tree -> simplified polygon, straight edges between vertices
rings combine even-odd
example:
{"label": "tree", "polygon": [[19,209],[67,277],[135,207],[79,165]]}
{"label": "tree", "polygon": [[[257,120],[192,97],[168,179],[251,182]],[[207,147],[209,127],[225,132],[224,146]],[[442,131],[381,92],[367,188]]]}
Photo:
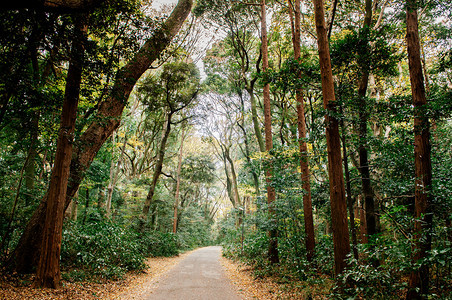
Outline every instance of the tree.
{"label": "tree", "polygon": [[[368,153],[367,122],[368,118],[366,98],[366,94],[368,85],[370,69],[370,56],[366,50],[366,53],[361,53],[360,55],[365,58],[361,59],[360,70],[361,76],[358,83],[359,119],[358,121],[359,141],[358,151],[359,155],[359,170],[361,174],[362,190],[364,199],[367,233],[370,242],[373,243],[373,238],[377,232],[377,228],[373,190],[371,184],[370,171],[368,159]],[[372,0],[365,0],[365,16],[362,30],[361,32],[360,43],[365,44],[359,48],[364,50],[369,49],[369,46],[368,35],[369,37],[372,18]],[[379,264],[378,260],[373,260],[373,264],[376,268]]]}
{"label": "tree", "polygon": [[173,116],[178,112],[186,108],[193,102],[197,95],[199,86],[199,73],[195,65],[182,62],[183,63],[172,63],[164,65],[161,75],[149,77],[147,81],[141,86],[140,91],[143,95],[143,102],[148,105],[151,111],[162,109],[165,113],[165,120],[162,132],[162,138],[158,149],[156,162],[149,191],[144,204],[142,214],[142,218],[147,218],[153,199],[158,179],[162,172],[163,163],[166,145],[171,129],[173,122]]}
{"label": "tree", "polygon": [[[307,258],[311,263],[314,253],[315,241],[311,195],[310,181],[309,160],[307,151],[306,134],[306,124],[304,104],[303,91],[300,87],[296,92],[297,108],[297,120],[299,137],[299,148],[301,157],[300,162],[302,182],[304,191],[303,198],[303,205],[305,226]],[[289,12],[291,16],[294,57],[297,61],[301,61],[301,46],[300,31],[301,13],[300,0],[295,0],[294,4],[294,9],[292,9],[292,3],[289,3]]]}
{"label": "tree", "polygon": [[[268,233],[269,237],[269,247],[268,251],[269,261],[274,264],[279,263],[278,244],[278,237],[277,228],[275,228],[275,221],[274,203],[276,194],[274,189],[271,185],[271,180],[272,174],[270,161],[269,160],[265,172],[267,187],[267,202],[269,206],[269,217],[273,228],[270,229]],[[272,133],[272,120],[271,115],[270,92],[270,87],[268,81],[264,85],[263,93],[264,105],[264,116],[265,138],[265,148],[268,152],[273,148]],[[261,0],[261,26],[262,70],[265,73],[268,69],[268,43],[266,17],[267,19],[265,0]]]}
{"label": "tree", "polygon": [[176,175],[176,187],[175,196],[173,220],[173,232],[175,235],[177,231],[178,215],[179,198],[180,192],[180,179],[183,155],[183,145],[185,137],[185,127],[182,127],[181,139],[178,160]]}
{"label": "tree", "polygon": [[329,49],[326,26],[325,21],[323,0],[313,0],[315,13],[315,23],[317,34],[317,39],[321,74],[323,101],[326,112],[325,118],[328,159],[328,168],[330,191],[331,214],[333,234],[335,265],[335,274],[341,274],[346,265],[346,257],[350,250],[349,235],[348,230],[345,191],[342,167],[341,149],[339,131],[339,124],[337,116],[337,110]]}
{"label": "tree", "polygon": [[60,255],[64,212],[65,208],[65,200],[71,161],[73,137],[82,75],[82,68],[85,37],[87,31],[87,27],[85,23],[85,16],[78,16],[78,20],[76,23],[74,36],[68,73],[66,81],[66,87],[61,118],[61,123],[58,136],[56,154],[47,196],[45,221],[43,231],[43,238],[40,252],[41,254],[37,270],[36,283],[39,286],[54,288],[60,287]]}
{"label": "tree", "polygon": [[[114,84],[107,98],[99,104],[99,108],[96,114],[97,118],[90,123],[77,142],[73,153],[64,208],[66,208],[75,194],[86,172],[100,148],[113,132],[120,124],[122,112],[127,103],[128,98],[135,84],[140,77],[159,56],[179,30],[191,10],[193,0],[180,0],[169,17],[148,39],[134,56],[117,72]],[[27,225],[13,254],[17,271],[22,272],[30,272],[40,258],[39,245],[42,237],[44,220],[46,216],[45,208],[46,196],[34,213]]]}
{"label": "tree", "polygon": [[[407,0],[406,5],[406,20],[407,34],[406,38],[407,46],[412,99],[414,107],[414,133],[415,137],[414,144],[415,166],[415,246],[412,248],[415,253],[413,258],[415,263],[427,256],[427,252],[431,249],[431,233],[433,217],[431,209],[431,201],[432,197],[431,192],[432,179],[431,152],[429,122],[426,112],[426,99],[420,52],[420,47],[417,10],[418,6],[418,0]],[[421,266],[410,273],[409,288],[406,299],[426,299],[429,288],[429,267],[427,262],[421,262]]]}

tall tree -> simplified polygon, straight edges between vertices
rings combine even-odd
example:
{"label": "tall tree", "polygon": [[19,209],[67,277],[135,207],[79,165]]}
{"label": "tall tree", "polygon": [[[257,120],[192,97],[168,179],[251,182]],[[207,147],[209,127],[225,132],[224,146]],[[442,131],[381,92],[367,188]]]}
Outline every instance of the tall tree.
{"label": "tall tree", "polygon": [[142,217],[147,218],[153,199],[157,182],[161,174],[166,150],[166,144],[169,137],[174,115],[191,104],[196,97],[198,92],[199,82],[199,74],[195,64],[179,63],[172,63],[164,65],[163,70],[158,77],[154,76],[150,77],[139,90],[144,94],[144,100],[146,104],[151,105],[150,109],[153,111],[162,108],[165,113],[165,120],[162,132],[162,136],[158,150],[156,162],[154,167],[154,171],[151,183],[142,212]]}
{"label": "tall tree", "polygon": [[[360,47],[366,51],[360,54],[362,57],[360,65],[360,76],[358,86],[358,99],[359,103],[358,107],[359,111],[358,127],[359,137],[359,144],[358,148],[359,160],[359,169],[361,176],[362,190],[364,199],[364,203],[368,241],[372,242],[372,238],[377,232],[377,226],[375,210],[374,195],[371,184],[370,173],[370,169],[368,159],[368,147],[367,128],[368,112],[367,114],[368,105],[366,99],[370,70],[370,60],[371,58],[367,51],[370,46],[368,37],[369,37],[372,18],[372,0],[365,0],[365,16],[360,36],[360,43],[364,44]],[[378,259],[374,259],[372,262],[376,268],[379,264]]]}
{"label": "tall tree", "polygon": [[71,57],[70,59],[60,125],[54,164],[52,171],[47,197],[46,208],[46,216],[43,231],[43,237],[41,247],[41,253],[36,276],[36,284],[40,286],[54,288],[60,287],[60,255],[64,212],[65,208],[65,201],[72,154],[73,137],[82,76],[82,67],[84,47],[84,41],[87,30],[86,21],[86,16],[77,16],[76,20],[74,37],[72,43]]}
{"label": "tall tree", "polygon": [[321,74],[322,90],[324,107],[326,111],[325,121],[328,158],[328,168],[330,192],[331,213],[333,236],[335,263],[335,273],[338,274],[342,272],[346,265],[346,257],[350,250],[349,235],[348,231],[345,190],[344,183],[342,166],[341,149],[339,131],[339,122],[337,116],[337,105],[335,97],[334,86],[326,26],[324,14],[324,7],[323,0],[313,0],[315,13],[315,21]]}
{"label": "tall tree", "polygon": [[[268,255],[270,263],[279,263],[278,244],[278,233],[275,224],[276,223],[275,216],[274,203],[276,195],[274,187],[271,186],[272,176],[272,170],[270,161],[269,161],[265,172],[267,187],[267,200],[269,207],[269,216],[272,228],[268,231],[269,239],[269,244]],[[270,88],[268,82],[266,82],[263,89],[264,109],[265,140],[266,151],[270,151],[273,147],[272,134],[272,122],[270,98]],[[263,73],[267,71],[269,66],[268,63],[268,48],[267,25],[266,19],[267,17],[265,0],[261,0],[261,17],[262,66]]]}
{"label": "tall tree", "polygon": [[[190,12],[193,0],[180,0],[169,17],[149,38],[135,55],[117,72],[114,84],[107,98],[101,102],[95,118],[88,126],[79,139],[76,147],[73,151],[65,203],[65,209],[70,203],[93,160],[100,148],[113,132],[120,124],[122,112],[127,103],[128,98],[137,81],[168,45],[181,28],[184,21]],[[45,196],[28,223],[12,256],[15,260],[16,270],[20,272],[30,272],[36,266],[40,256],[39,244],[42,238],[44,221],[46,217],[46,198]]]}
{"label": "tall tree", "polygon": [[[426,112],[426,98],[420,51],[420,45],[417,14],[418,4],[418,0],[407,0],[406,5],[406,19],[407,33],[406,37],[410,78],[413,106],[414,104],[414,131],[415,139],[414,143],[415,167],[415,232],[414,261],[417,262],[426,257],[427,253],[431,248],[431,233],[433,216],[431,210],[431,201],[432,197],[431,192],[432,179],[431,152],[429,122]],[[409,282],[409,289],[406,299],[426,299],[429,288],[429,267],[426,262],[422,262],[419,268],[412,271]]]}
{"label": "tall tree", "polygon": [[[306,239],[305,239],[308,261],[312,261],[314,253],[315,243],[314,229],[312,207],[311,194],[310,179],[309,160],[307,151],[306,134],[307,131],[306,126],[305,112],[303,95],[303,91],[300,87],[296,92],[297,108],[297,120],[299,136],[299,149],[301,157],[300,162],[302,183],[304,192],[303,197],[303,205],[305,228]],[[300,0],[295,0],[294,4],[294,9],[292,9],[292,4],[289,0],[289,12],[291,17],[292,29],[292,36],[294,52],[294,57],[297,61],[301,61],[301,9]]]}

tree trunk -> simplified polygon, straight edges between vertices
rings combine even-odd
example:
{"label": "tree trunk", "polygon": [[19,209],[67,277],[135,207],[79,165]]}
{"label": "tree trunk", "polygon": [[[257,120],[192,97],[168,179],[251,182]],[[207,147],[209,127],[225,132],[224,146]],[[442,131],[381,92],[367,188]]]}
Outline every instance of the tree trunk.
{"label": "tree trunk", "polygon": [[[122,113],[128,98],[135,84],[140,77],[159,56],[162,51],[167,47],[172,39],[177,33],[191,10],[193,0],[180,0],[167,20],[162,25],[145,43],[132,59],[122,68],[117,73],[114,85],[107,99],[101,103],[96,117],[79,139],[72,158],[65,207],[69,204],[97,153],[106,140],[119,125]],[[39,259],[39,247],[42,236],[44,222],[46,215],[46,197],[44,197],[28,223],[11,258],[10,263],[15,263],[16,270],[22,273],[31,271]]]}
{"label": "tree trunk", "polygon": [[167,113],[167,114],[165,123],[163,127],[162,137],[157,155],[157,159],[151,183],[148,194],[146,198],[144,206],[142,212],[142,218],[146,220],[149,213],[150,207],[153,201],[153,198],[158,180],[162,172],[163,162],[165,154],[166,149],[166,145],[171,129],[171,124],[172,112]]}
{"label": "tree trunk", "polygon": [[238,124],[241,129],[243,133],[244,139],[245,148],[245,152],[244,154],[248,163],[250,167],[250,170],[252,175],[255,188],[256,196],[259,196],[260,193],[259,188],[259,177],[256,171],[252,166],[252,162],[251,159],[248,136],[245,127],[245,110],[243,98],[242,94],[240,92],[241,108],[241,125],[239,122]]}
{"label": "tree trunk", "polygon": [[[348,158],[346,142],[346,132],[344,122],[342,118],[340,122],[342,133],[341,139],[342,143],[343,159],[344,170],[345,176],[347,205],[349,213],[350,225],[350,234],[352,238],[352,248],[355,260],[359,258],[358,254],[357,245],[357,236],[355,223],[354,202],[352,196],[350,176],[348,165]],[[342,108],[341,113],[342,115]]]}
{"label": "tree trunk", "polygon": [[265,145],[264,140],[262,136],[261,129],[261,125],[258,119],[257,107],[256,98],[254,94],[254,88],[253,88],[246,89],[250,96],[251,110],[253,125],[257,141],[258,141],[259,149],[261,152],[265,152]]}
{"label": "tree trunk", "polygon": [[[315,241],[311,195],[309,162],[307,145],[306,140],[306,122],[303,95],[303,91],[301,88],[296,91],[297,109],[297,121],[299,136],[299,149],[301,157],[300,162],[302,184],[304,192],[303,197],[303,205],[305,228],[306,239],[305,239],[307,255],[307,259],[311,262],[314,254]],[[292,27],[292,32],[294,52],[294,56],[297,61],[301,61],[301,40],[300,35],[301,17],[301,11],[300,0],[295,0],[294,18],[292,17],[293,13],[289,3],[289,12],[291,16],[291,19],[294,19],[294,24]]]}
{"label": "tree trunk", "polygon": [[345,192],[342,165],[341,150],[338,121],[334,116],[337,112],[337,106],[335,98],[334,87],[327,34],[325,21],[323,0],[313,0],[315,12],[315,18],[321,75],[323,99],[325,109],[327,109],[327,113],[325,117],[328,160],[328,167],[330,190],[331,213],[335,261],[335,271],[336,275],[342,272],[346,266],[346,257],[350,250],[349,236],[348,229]]}
{"label": "tree trunk", "polygon": [[232,181],[232,185],[234,201],[235,202],[237,206],[241,206],[242,204],[240,200],[238,189],[237,175],[235,169],[234,163],[231,157],[230,156],[230,152],[228,147],[225,147],[225,156],[230,165],[231,171]]}
{"label": "tree trunk", "polygon": [[[413,250],[414,254],[413,260],[416,262],[426,257],[428,252],[431,248],[431,230],[432,226],[431,197],[432,172],[431,165],[431,148],[430,141],[429,122],[425,113],[426,99],[420,54],[420,46],[418,29],[417,0],[407,0],[407,16],[406,20],[407,28],[407,33],[406,37],[411,88],[412,96],[414,107],[414,125],[415,143],[414,142],[415,165],[415,245]],[[429,267],[427,263],[423,263],[420,267],[411,273],[409,283],[409,288],[406,299],[426,299],[429,288]]]}
{"label": "tree trunk", "polygon": [[[269,243],[268,256],[271,264],[279,263],[278,244],[278,235],[276,223],[274,206],[275,196],[275,189],[271,186],[272,176],[272,168],[269,161],[265,171],[267,187],[267,200],[269,207],[269,217],[272,228],[268,231]],[[272,135],[270,96],[269,83],[265,83],[263,92],[264,106],[265,148],[267,152],[273,148]],[[266,22],[266,9],[265,0],[262,0],[261,5],[261,21],[262,43],[262,56],[263,72],[265,73],[268,68],[268,44]]]}
{"label": "tree trunk", "polygon": [[362,244],[366,244],[368,243],[368,239],[366,222],[364,206],[363,201],[361,196],[359,203],[360,221],[360,232],[361,242]]}
{"label": "tree trunk", "polygon": [[180,176],[182,163],[183,155],[183,145],[185,137],[185,128],[186,127],[182,126],[181,141],[180,149],[179,153],[177,171],[176,187],[175,198],[174,208],[173,223],[173,232],[175,235],[177,231],[178,217],[179,196],[180,192]]}
{"label": "tree trunk", "polygon": [[43,237],[41,247],[41,253],[36,275],[35,285],[44,287],[55,288],[60,288],[60,255],[62,235],[63,219],[65,207],[65,201],[72,154],[72,146],[82,74],[82,68],[85,36],[87,32],[87,27],[83,16],[76,20],[75,32],[75,38],[72,42],[71,58],[70,59],[60,125],[54,164],[52,171],[49,189],[47,194],[46,211],[46,216],[43,231]]}
{"label": "tree trunk", "polygon": [[222,149],[222,156],[223,160],[224,168],[226,179],[226,188],[228,196],[234,208],[237,208],[237,203],[235,202],[235,198],[233,192],[232,182],[230,174],[229,175],[228,162],[226,157],[226,153],[225,146],[224,146],[220,144],[220,148]]}
{"label": "tree trunk", "polygon": [[[359,158],[359,169],[361,177],[362,189],[364,200],[364,205],[367,230],[367,241],[373,242],[373,238],[377,231],[374,197],[370,177],[370,170],[368,160],[368,154],[367,145],[368,141],[367,136],[367,121],[368,119],[366,95],[368,86],[370,62],[370,58],[366,55],[367,59],[364,60],[360,66],[361,76],[358,86],[359,116],[358,122],[359,142],[358,150]],[[365,17],[363,27],[364,36],[361,36],[361,43],[366,43],[363,45],[365,49],[369,48],[368,35],[371,26],[372,14],[372,0],[365,0]],[[379,261],[375,258],[372,262],[374,267],[379,267]]]}

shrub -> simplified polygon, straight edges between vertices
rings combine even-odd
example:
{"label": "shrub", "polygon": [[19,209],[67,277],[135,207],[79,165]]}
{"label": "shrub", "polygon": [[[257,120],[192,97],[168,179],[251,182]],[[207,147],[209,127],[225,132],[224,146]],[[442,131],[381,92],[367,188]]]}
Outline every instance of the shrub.
{"label": "shrub", "polygon": [[[142,270],[145,266],[144,261],[145,259],[139,239],[137,237],[136,233],[106,220],[99,219],[95,222],[84,225],[74,223],[70,223],[65,226],[63,237],[61,253],[61,259],[63,267],[72,269],[73,268],[85,270],[90,274],[106,278],[120,278],[127,270]],[[75,278],[80,277],[78,274]]]}
{"label": "shrub", "polygon": [[146,257],[151,257],[164,256],[166,257],[178,255],[178,243],[176,235],[172,233],[150,232],[146,232],[138,237],[139,242],[141,245],[143,253]]}

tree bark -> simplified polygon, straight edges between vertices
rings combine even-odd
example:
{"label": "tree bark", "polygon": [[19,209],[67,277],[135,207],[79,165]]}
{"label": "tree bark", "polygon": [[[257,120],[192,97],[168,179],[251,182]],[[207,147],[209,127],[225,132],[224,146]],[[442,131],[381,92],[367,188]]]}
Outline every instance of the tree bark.
{"label": "tree bark", "polygon": [[60,125],[54,164],[52,171],[49,189],[47,194],[46,215],[43,231],[43,237],[41,247],[41,253],[36,276],[35,284],[39,286],[53,288],[59,288],[61,276],[60,271],[60,255],[62,235],[63,220],[65,207],[65,200],[71,160],[73,143],[73,136],[75,127],[76,115],[79,97],[82,74],[83,57],[84,49],[84,39],[87,32],[87,28],[84,15],[76,21],[75,32],[75,37],[72,43],[71,57],[70,59]]}
{"label": "tree bark", "polygon": [[[269,160],[265,173],[267,186],[267,202],[269,206],[269,218],[273,228],[268,231],[269,240],[268,257],[271,264],[279,263],[278,244],[278,232],[277,232],[274,206],[275,196],[275,189],[271,186],[272,178],[272,167]],[[263,92],[264,106],[265,148],[268,153],[273,148],[272,135],[272,125],[269,83],[265,83]],[[262,65],[263,72],[266,72],[268,68],[268,44],[266,22],[266,7],[265,0],[261,0],[261,23],[262,45]]]}
{"label": "tree bark", "polygon": [[336,275],[342,273],[346,265],[346,256],[350,252],[350,248],[347,219],[346,203],[341,154],[339,130],[339,124],[338,120],[335,116],[337,110],[329,49],[324,13],[324,9],[323,0],[313,0],[315,13],[315,23],[317,34],[318,49],[321,72],[322,90],[324,107],[327,111],[325,118],[328,159],[328,167],[330,191],[331,214],[332,224]]}
{"label": "tree bark", "polygon": [[[65,208],[69,204],[97,153],[106,140],[119,125],[122,113],[128,98],[135,84],[140,77],[159,56],[162,51],[167,47],[172,39],[177,33],[191,10],[193,0],[180,0],[169,17],[162,25],[145,43],[132,59],[122,68],[117,73],[114,85],[107,99],[101,103],[95,119],[81,136],[73,153],[66,197]],[[11,258],[10,263],[15,263],[16,270],[21,273],[30,272],[37,263],[40,254],[39,249],[40,241],[42,236],[43,226],[46,214],[45,205],[48,197],[44,197],[28,223]]]}
{"label": "tree bark", "polygon": [[[429,125],[429,121],[425,111],[427,102],[426,99],[420,52],[420,45],[418,28],[417,5],[417,0],[407,0],[407,15],[406,19],[407,31],[406,37],[412,98],[414,106],[414,128],[415,140],[414,144],[415,166],[415,245],[413,248],[414,255],[413,260],[416,262],[425,257],[431,248],[431,232],[433,216],[431,210],[431,188],[432,180],[431,151]],[[423,263],[418,269],[411,271],[409,283],[409,288],[406,299],[426,299],[429,288],[429,267],[427,263]]]}
{"label": "tree bark", "polygon": [[[296,91],[297,109],[297,121],[299,137],[299,149],[301,157],[300,162],[301,176],[304,193],[303,196],[303,206],[306,238],[305,240],[307,255],[307,259],[311,262],[314,254],[315,242],[311,195],[309,161],[306,139],[306,124],[304,102],[303,95],[303,91],[301,88]],[[294,57],[297,61],[301,61],[301,9],[300,0],[295,0],[294,6],[294,10],[292,10],[291,3],[289,3],[289,12],[292,22],[292,37],[294,52]]]}

